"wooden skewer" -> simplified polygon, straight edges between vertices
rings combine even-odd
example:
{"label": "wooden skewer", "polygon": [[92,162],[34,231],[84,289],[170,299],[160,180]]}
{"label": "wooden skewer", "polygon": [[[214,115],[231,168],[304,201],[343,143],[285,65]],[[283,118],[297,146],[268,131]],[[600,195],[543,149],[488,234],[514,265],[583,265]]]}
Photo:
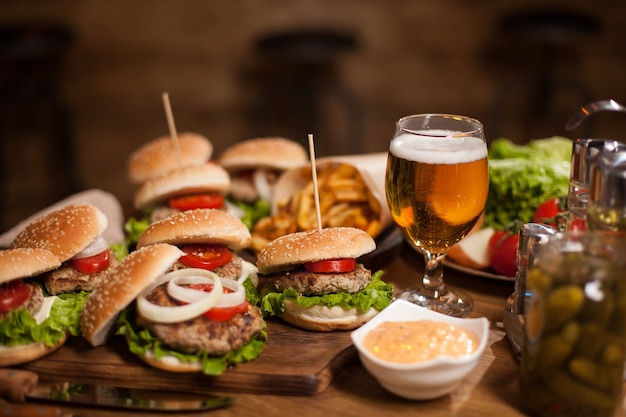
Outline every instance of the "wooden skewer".
{"label": "wooden skewer", "polygon": [[309,133],[308,139],[312,172],[312,177],[314,193],[314,197],[316,213],[317,223],[318,230],[322,230],[321,210],[320,209],[319,193],[317,180],[316,163],[314,146],[313,135]]}
{"label": "wooden skewer", "polygon": [[174,144],[175,151],[178,160],[179,166],[183,166],[182,157],[176,129],[172,111],[169,98],[169,94],[167,92],[163,92],[162,97],[165,109],[168,124],[171,138]]}

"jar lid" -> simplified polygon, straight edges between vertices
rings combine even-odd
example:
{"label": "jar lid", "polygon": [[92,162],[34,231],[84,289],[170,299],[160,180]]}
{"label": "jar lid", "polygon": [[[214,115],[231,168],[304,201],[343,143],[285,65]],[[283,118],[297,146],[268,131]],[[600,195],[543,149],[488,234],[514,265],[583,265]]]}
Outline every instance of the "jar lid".
{"label": "jar lid", "polygon": [[598,155],[595,161],[591,166],[589,197],[589,203],[603,208],[626,207],[626,151],[620,151],[616,152],[602,153]]}
{"label": "jar lid", "polygon": [[626,151],[626,144],[620,142],[616,140],[608,139],[584,138],[576,138],[573,143],[571,165],[570,179],[581,185],[590,185],[590,179],[591,167],[599,154],[604,153],[608,153],[622,151]]}

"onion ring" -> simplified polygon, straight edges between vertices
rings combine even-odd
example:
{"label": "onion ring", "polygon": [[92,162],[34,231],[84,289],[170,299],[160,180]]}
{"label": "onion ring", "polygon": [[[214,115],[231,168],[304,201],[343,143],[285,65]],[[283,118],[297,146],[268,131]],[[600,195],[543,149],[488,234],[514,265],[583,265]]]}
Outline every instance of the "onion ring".
{"label": "onion ring", "polygon": [[[137,308],[139,313],[147,319],[159,323],[175,323],[185,321],[199,316],[216,305],[219,300],[223,295],[222,281],[215,273],[205,270],[193,268],[187,268],[178,270],[165,274],[160,277],[143,291],[137,298]],[[204,292],[206,296],[195,302],[180,306],[161,306],[154,304],[147,300],[146,296],[159,286],[179,276],[198,276],[212,278],[213,290],[209,292]]]}
{"label": "onion ring", "polygon": [[73,259],[80,259],[93,256],[99,254],[104,251],[108,249],[108,245],[105,239],[101,236],[99,236],[85,248],[80,252],[73,256]]}
{"label": "onion ring", "polygon": [[268,202],[272,201],[272,187],[268,180],[268,174],[267,170],[261,168],[255,170],[253,174],[253,183],[258,194],[261,199]]}
{"label": "onion ring", "polygon": [[[181,276],[171,279],[168,283],[168,291],[169,295],[181,302],[190,303],[197,302],[210,295],[205,291],[181,286],[181,284],[213,284],[206,277],[194,276]],[[240,283],[234,280],[225,278],[219,278],[224,287],[233,291],[224,293],[213,307],[233,307],[242,304],[245,300],[245,289]]]}

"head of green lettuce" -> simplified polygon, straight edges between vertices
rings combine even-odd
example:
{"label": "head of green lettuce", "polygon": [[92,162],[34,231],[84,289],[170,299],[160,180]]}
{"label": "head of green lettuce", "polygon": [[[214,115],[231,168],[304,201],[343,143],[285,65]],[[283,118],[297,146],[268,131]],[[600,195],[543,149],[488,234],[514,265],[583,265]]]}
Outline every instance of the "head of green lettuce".
{"label": "head of green lettuce", "polygon": [[548,138],[532,140],[522,145],[516,144],[505,138],[496,139],[490,144],[488,157],[489,163],[489,192],[485,210],[485,227],[492,227],[498,230],[508,228],[515,223],[521,224],[531,222],[536,208],[542,203],[550,198],[566,196],[568,191],[571,162],[572,140],[562,137],[557,136]]}

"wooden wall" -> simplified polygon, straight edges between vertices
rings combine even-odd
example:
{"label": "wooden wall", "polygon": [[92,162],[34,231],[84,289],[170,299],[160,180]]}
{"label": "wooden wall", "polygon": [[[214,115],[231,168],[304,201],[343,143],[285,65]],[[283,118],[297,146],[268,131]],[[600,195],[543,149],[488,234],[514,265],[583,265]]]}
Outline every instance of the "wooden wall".
{"label": "wooden wall", "polygon": [[[32,1],[6,0],[0,3],[0,22],[54,20],[69,26],[76,37],[65,62],[61,87],[70,107],[80,185],[105,189],[128,201],[134,192],[125,175],[126,155],[143,143],[168,132],[160,94],[168,90],[178,130],[202,133],[212,140],[217,154],[230,143],[253,136],[276,134],[304,141],[308,132],[315,135],[319,155],[385,150],[397,117],[418,112],[449,112],[470,115],[483,121],[489,141],[502,134],[520,143],[532,138],[564,134],[563,125],[584,99],[574,90],[560,91],[548,123],[523,117],[529,102],[513,97],[529,90],[507,82],[536,62],[533,48],[508,42],[499,29],[499,21],[506,13],[531,8],[557,8],[585,12],[599,19],[603,32],[564,47],[563,57],[552,67],[560,80],[573,79],[593,100],[612,98],[626,103],[626,3],[619,0],[584,1],[406,0],[302,0],[172,1],[168,0],[100,1]],[[312,133],[297,123],[297,102],[289,102],[288,92],[265,93],[269,74],[294,75],[276,60],[263,59],[255,48],[256,41],[267,34],[296,29],[323,29],[352,34],[357,47],[338,56],[333,67],[327,69],[346,95],[334,88],[320,93],[320,122]],[[8,225],[58,196],[48,193],[49,175],[39,172],[37,159],[27,159],[16,147],[14,138],[2,138],[3,146],[13,157],[7,180],[9,184],[4,223]],[[593,135],[616,136],[626,130],[626,119],[595,120]],[[277,110],[270,118],[263,110]]]}

